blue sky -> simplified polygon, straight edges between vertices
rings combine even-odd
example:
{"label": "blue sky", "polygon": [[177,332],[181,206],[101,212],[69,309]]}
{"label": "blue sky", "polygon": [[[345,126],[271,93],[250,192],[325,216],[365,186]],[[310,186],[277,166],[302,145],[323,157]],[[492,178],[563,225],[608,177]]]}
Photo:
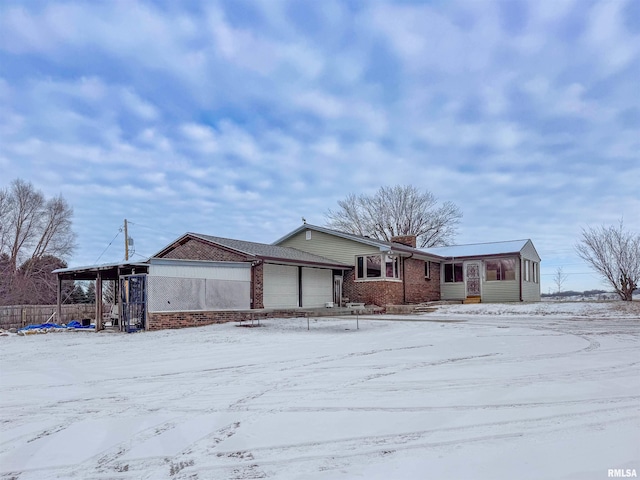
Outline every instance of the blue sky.
{"label": "blue sky", "polygon": [[124,256],[123,219],[129,219],[136,260],[151,255],[187,231],[270,243],[299,226],[304,216],[309,223],[324,225],[326,211],[349,193],[372,193],[382,185],[409,184],[432,191],[441,201],[454,201],[464,213],[456,244],[532,238],[542,258],[542,292],[554,289],[551,279],[559,265],[569,274],[565,289],[601,288],[601,282],[573,253],[582,227],[624,222],[628,229],[640,232],[640,1],[377,1],[312,1],[248,0],[188,2],[57,2],[4,0],[0,5],[0,188],[21,177],[49,196],[62,194],[73,207],[79,249],[69,261],[71,266],[118,261]]}

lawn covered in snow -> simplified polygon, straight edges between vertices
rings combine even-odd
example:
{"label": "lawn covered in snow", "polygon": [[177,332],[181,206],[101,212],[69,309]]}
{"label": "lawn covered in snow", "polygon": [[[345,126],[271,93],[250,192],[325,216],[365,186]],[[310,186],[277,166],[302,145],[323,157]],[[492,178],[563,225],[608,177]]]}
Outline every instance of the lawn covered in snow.
{"label": "lawn covered in snow", "polygon": [[640,476],[640,304],[619,302],[541,303],[532,304],[443,306],[428,314],[361,317],[357,331],[355,317],[311,319],[308,331],[306,319],[268,320],[259,328],[239,328],[233,323],[190,329],[129,334],[74,332],[0,338],[1,394],[0,473],[4,479],[251,479],[605,479],[609,469],[635,469]]}

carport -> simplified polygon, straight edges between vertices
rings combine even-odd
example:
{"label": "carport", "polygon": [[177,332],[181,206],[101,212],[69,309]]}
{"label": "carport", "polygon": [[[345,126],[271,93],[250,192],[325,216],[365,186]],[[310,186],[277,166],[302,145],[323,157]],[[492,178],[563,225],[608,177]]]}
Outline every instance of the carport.
{"label": "carport", "polygon": [[[96,331],[102,330],[103,326],[103,321],[104,307],[102,299],[103,293],[103,281],[115,281],[115,297],[118,303],[119,320],[118,324],[121,331],[124,327],[122,319],[123,310],[120,280],[125,279],[141,278],[148,274],[149,264],[145,262],[126,263],[115,263],[90,266],[57,269],[52,272],[57,275],[57,308],[56,312],[58,322],[62,317],[61,307],[64,300],[62,297],[62,281],[95,281],[95,287],[96,308],[95,313],[95,327]],[[145,310],[142,314],[147,315]]]}

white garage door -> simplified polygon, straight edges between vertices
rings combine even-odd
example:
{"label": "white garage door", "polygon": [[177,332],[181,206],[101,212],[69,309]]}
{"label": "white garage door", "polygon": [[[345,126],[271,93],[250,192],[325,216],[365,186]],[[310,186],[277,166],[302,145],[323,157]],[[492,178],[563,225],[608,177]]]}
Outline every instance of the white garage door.
{"label": "white garage door", "polygon": [[302,306],[307,308],[324,307],[326,302],[333,302],[333,274],[331,269],[305,268],[302,269]]}
{"label": "white garage door", "polygon": [[263,302],[265,308],[289,308],[298,307],[299,294],[298,285],[298,267],[294,266],[289,266],[269,264],[264,264],[263,279]]}

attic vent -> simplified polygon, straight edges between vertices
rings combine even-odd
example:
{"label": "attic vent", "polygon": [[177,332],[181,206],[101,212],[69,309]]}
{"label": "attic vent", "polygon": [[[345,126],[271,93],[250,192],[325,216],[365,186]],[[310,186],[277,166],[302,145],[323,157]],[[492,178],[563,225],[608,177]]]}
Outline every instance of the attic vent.
{"label": "attic vent", "polygon": [[311,238],[311,230],[307,230],[306,233],[306,240],[310,240]]}

